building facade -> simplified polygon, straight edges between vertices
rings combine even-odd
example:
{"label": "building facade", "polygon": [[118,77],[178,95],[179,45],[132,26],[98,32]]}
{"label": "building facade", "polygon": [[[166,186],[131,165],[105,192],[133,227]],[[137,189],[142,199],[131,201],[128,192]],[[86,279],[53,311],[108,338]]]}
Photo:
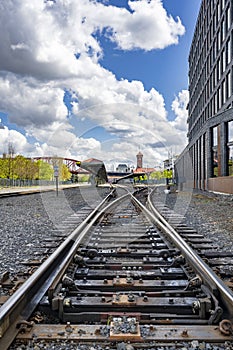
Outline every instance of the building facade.
{"label": "building facade", "polygon": [[175,165],[178,182],[183,186],[192,187],[200,189],[222,192],[233,193],[233,76],[233,0],[203,0],[200,9],[191,46],[189,57],[189,89],[190,97],[188,107],[188,138],[189,144],[178,159]]}
{"label": "building facade", "polygon": [[143,164],[143,154],[139,151],[137,155],[136,156],[137,160],[137,164],[136,169],[138,168],[142,168]]}

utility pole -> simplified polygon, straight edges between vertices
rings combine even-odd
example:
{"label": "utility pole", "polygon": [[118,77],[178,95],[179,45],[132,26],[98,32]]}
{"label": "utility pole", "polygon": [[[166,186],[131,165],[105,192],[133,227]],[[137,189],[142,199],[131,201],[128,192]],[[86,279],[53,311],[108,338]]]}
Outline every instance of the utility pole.
{"label": "utility pole", "polygon": [[[13,159],[15,151],[14,147],[12,143],[9,143],[8,145],[8,149],[9,165],[9,176],[10,184],[14,185],[14,174]],[[11,180],[12,178],[12,182]]]}

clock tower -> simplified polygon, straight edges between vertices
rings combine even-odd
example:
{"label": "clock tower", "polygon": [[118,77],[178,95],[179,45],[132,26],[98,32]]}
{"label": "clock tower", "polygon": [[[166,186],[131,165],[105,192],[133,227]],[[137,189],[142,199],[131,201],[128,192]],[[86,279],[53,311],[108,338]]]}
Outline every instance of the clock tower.
{"label": "clock tower", "polygon": [[137,159],[137,168],[142,168],[142,162],[143,154],[139,151],[140,152],[136,155]]}

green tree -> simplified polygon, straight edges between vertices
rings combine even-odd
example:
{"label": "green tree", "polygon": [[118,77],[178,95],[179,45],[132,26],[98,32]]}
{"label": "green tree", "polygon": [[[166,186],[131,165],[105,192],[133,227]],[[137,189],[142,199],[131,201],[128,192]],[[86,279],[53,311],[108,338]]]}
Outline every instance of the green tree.
{"label": "green tree", "polygon": [[163,178],[171,179],[173,174],[172,170],[168,170],[166,168],[163,172]]}
{"label": "green tree", "polygon": [[41,160],[35,161],[33,159],[27,158],[21,155],[17,155],[17,156],[13,158],[9,156],[10,157],[2,158],[0,160],[0,178],[7,178],[34,180],[32,179],[39,180],[53,180],[54,176],[54,165],[58,164],[59,172],[59,178],[63,181],[70,180],[71,174],[65,164],[63,164],[62,158],[56,158],[52,165],[48,163]]}
{"label": "green tree", "polygon": [[163,176],[161,171],[155,171],[150,174],[150,179],[158,179],[158,180],[162,178]]}
{"label": "green tree", "polygon": [[7,178],[9,169],[8,164],[8,163],[7,159],[0,159],[0,178]]}
{"label": "green tree", "polygon": [[38,160],[36,163],[38,167],[38,171],[37,176],[36,178],[42,180],[52,180],[53,178],[53,174],[54,172],[52,166],[46,162],[42,161],[43,160]]}
{"label": "green tree", "polygon": [[28,159],[27,159],[21,155],[17,155],[13,160],[13,167],[12,165],[13,171],[13,175],[14,179],[25,179],[27,178],[26,174]]}
{"label": "green tree", "polygon": [[61,166],[61,170],[60,174],[61,174],[60,176],[60,180],[65,181],[66,181],[70,180],[72,175],[71,174],[69,170],[65,164],[62,164]]}
{"label": "green tree", "polygon": [[78,181],[81,182],[89,182],[90,180],[90,175],[88,174],[79,174],[78,177]]}

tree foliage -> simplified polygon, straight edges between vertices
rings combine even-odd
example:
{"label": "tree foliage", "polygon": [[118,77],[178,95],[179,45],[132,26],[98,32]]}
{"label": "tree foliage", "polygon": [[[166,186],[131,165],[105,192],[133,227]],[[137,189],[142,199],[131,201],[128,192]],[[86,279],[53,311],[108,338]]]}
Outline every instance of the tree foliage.
{"label": "tree foliage", "polygon": [[61,169],[61,174],[60,176],[61,180],[65,181],[70,180],[71,176],[71,174],[65,164],[62,164]]}
{"label": "tree foliage", "polygon": [[38,171],[36,179],[43,180],[52,180],[53,178],[53,170],[52,166],[48,163],[41,160],[39,160],[36,162],[38,169]]}
{"label": "tree foliage", "polygon": [[173,173],[172,170],[168,170],[166,169],[162,171],[155,171],[150,174],[150,178],[153,179],[157,179],[159,180],[163,178],[171,179],[173,177]]}
{"label": "tree foliage", "polygon": [[[36,161],[32,159],[25,157],[21,155],[18,155],[14,157],[8,156],[9,157],[0,158],[0,178],[16,179],[27,180],[53,180],[54,174],[53,165],[50,164],[41,160]],[[62,162],[59,165],[59,179],[63,181],[70,179],[71,175],[67,167]]]}
{"label": "tree foliage", "polygon": [[8,162],[5,161],[5,159],[0,159],[0,178],[8,178],[9,170],[9,166]]}
{"label": "tree foliage", "polygon": [[78,179],[78,181],[82,183],[85,182],[89,182],[90,180],[90,175],[88,174],[79,174]]}

